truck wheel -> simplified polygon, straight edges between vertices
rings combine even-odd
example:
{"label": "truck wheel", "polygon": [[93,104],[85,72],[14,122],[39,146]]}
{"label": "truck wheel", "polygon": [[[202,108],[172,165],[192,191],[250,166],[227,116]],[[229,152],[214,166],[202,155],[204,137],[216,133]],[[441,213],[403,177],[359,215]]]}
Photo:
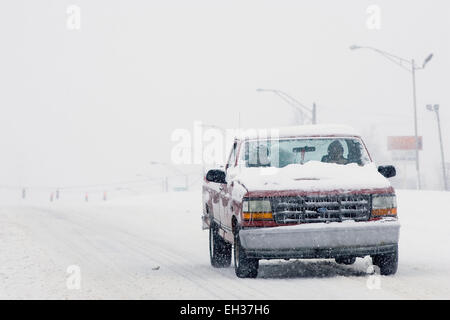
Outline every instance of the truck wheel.
{"label": "truck wheel", "polygon": [[234,263],[236,276],[240,278],[256,278],[258,273],[259,263],[259,259],[247,258],[245,251],[242,247],[240,241],[239,236],[239,232],[235,233],[234,254]]}
{"label": "truck wheel", "polygon": [[220,268],[229,267],[231,264],[231,244],[228,243],[219,236],[217,229],[212,224],[210,227],[209,238],[210,260],[212,266],[216,268]]}
{"label": "truck wheel", "polygon": [[392,275],[396,273],[397,272],[398,264],[398,246],[393,253],[384,254],[376,255],[372,257],[373,264],[378,266],[380,269],[380,274],[383,275]]}
{"label": "truck wheel", "polygon": [[341,264],[350,265],[356,262],[356,257],[338,257],[336,258],[335,259],[336,263]]}

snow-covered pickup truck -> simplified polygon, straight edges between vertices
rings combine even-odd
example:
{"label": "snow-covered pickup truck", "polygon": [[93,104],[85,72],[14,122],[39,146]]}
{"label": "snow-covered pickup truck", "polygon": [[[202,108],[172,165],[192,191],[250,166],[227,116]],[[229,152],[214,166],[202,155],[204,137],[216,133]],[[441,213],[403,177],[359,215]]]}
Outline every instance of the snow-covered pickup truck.
{"label": "snow-covered pickup truck", "polygon": [[202,221],[203,229],[209,229],[210,260],[213,267],[230,267],[233,250],[235,272],[238,277],[256,278],[260,259],[335,259],[337,263],[353,264],[357,257],[371,256],[374,265],[378,266],[382,275],[396,274],[398,262],[398,246],[400,225],[397,219],[396,195],[387,178],[395,176],[396,172],[393,166],[375,166],[359,134],[349,127],[329,125],[313,125],[293,128],[288,127],[270,131],[275,133],[264,137],[251,133],[236,137],[225,168],[208,170],[204,178],[203,191],[203,210]]}

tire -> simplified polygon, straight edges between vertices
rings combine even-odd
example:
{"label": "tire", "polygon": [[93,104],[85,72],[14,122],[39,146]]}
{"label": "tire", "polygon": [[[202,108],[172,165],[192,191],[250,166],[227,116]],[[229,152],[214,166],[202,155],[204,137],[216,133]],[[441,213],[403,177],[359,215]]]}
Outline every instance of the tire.
{"label": "tire", "polygon": [[336,263],[341,264],[350,265],[355,263],[356,259],[356,257],[339,257],[335,258]]}
{"label": "tire", "polygon": [[234,252],[234,263],[236,276],[240,278],[256,278],[258,273],[259,263],[258,259],[251,258],[247,258],[244,248],[241,245],[239,237],[239,231],[237,231],[235,235]]}
{"label": "tire", "polygon": [[392,275],[396,273],[398,268],[398,247],[396,247],[395,251],[391,253],[383,254],[372,256],[372,263],[380,268],[380,274],[383,275]]}
{"label": "tire", "polygon": [[212,266],[216,268],[223,268],[231,266],[232,245],[228,243],[219,236],[217,228],[213,225],[211,225],[209,235],[209,241],[210,261]]}

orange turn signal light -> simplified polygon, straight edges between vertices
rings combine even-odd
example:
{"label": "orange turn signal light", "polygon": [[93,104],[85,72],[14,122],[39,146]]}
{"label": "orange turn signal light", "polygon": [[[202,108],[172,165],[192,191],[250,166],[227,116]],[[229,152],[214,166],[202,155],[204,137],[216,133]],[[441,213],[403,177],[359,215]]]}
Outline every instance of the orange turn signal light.
{"label": "orange turn signal light", "polygon": [[373,209],[372,211],[372,215],[375,216],[396,216],[397,214],[397,208],[388,208],[384,209]]}
{"label": "orange turn signal light", "polygon": [[256,213],[244,212],[243,215],[243,219],[246,220],[272,220],[273,218],[273,216],[271,212]]}

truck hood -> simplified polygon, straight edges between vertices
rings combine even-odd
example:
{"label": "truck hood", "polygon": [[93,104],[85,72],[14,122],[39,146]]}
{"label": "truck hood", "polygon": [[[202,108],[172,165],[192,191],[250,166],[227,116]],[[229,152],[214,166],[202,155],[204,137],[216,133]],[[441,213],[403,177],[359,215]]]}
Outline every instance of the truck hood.
{"label": "truck hood", "polygon": [[380,189],[386,189],[391,187],[389,181],[378,172],[374,163],[370,163],[366,165],[362,166],[355,164],[342,165],[336,164],[324,163],[317,161],[310,161],[302,165],[300,164],[292,164],[282,168],[267,167],[257,168],[237,168],[233,171],[229,172],[231,179],[241,184],[246,188],[248,192],[257,191],[279,191],[292,190],[304,192],[324,192],[337,191],[341,192]]}

